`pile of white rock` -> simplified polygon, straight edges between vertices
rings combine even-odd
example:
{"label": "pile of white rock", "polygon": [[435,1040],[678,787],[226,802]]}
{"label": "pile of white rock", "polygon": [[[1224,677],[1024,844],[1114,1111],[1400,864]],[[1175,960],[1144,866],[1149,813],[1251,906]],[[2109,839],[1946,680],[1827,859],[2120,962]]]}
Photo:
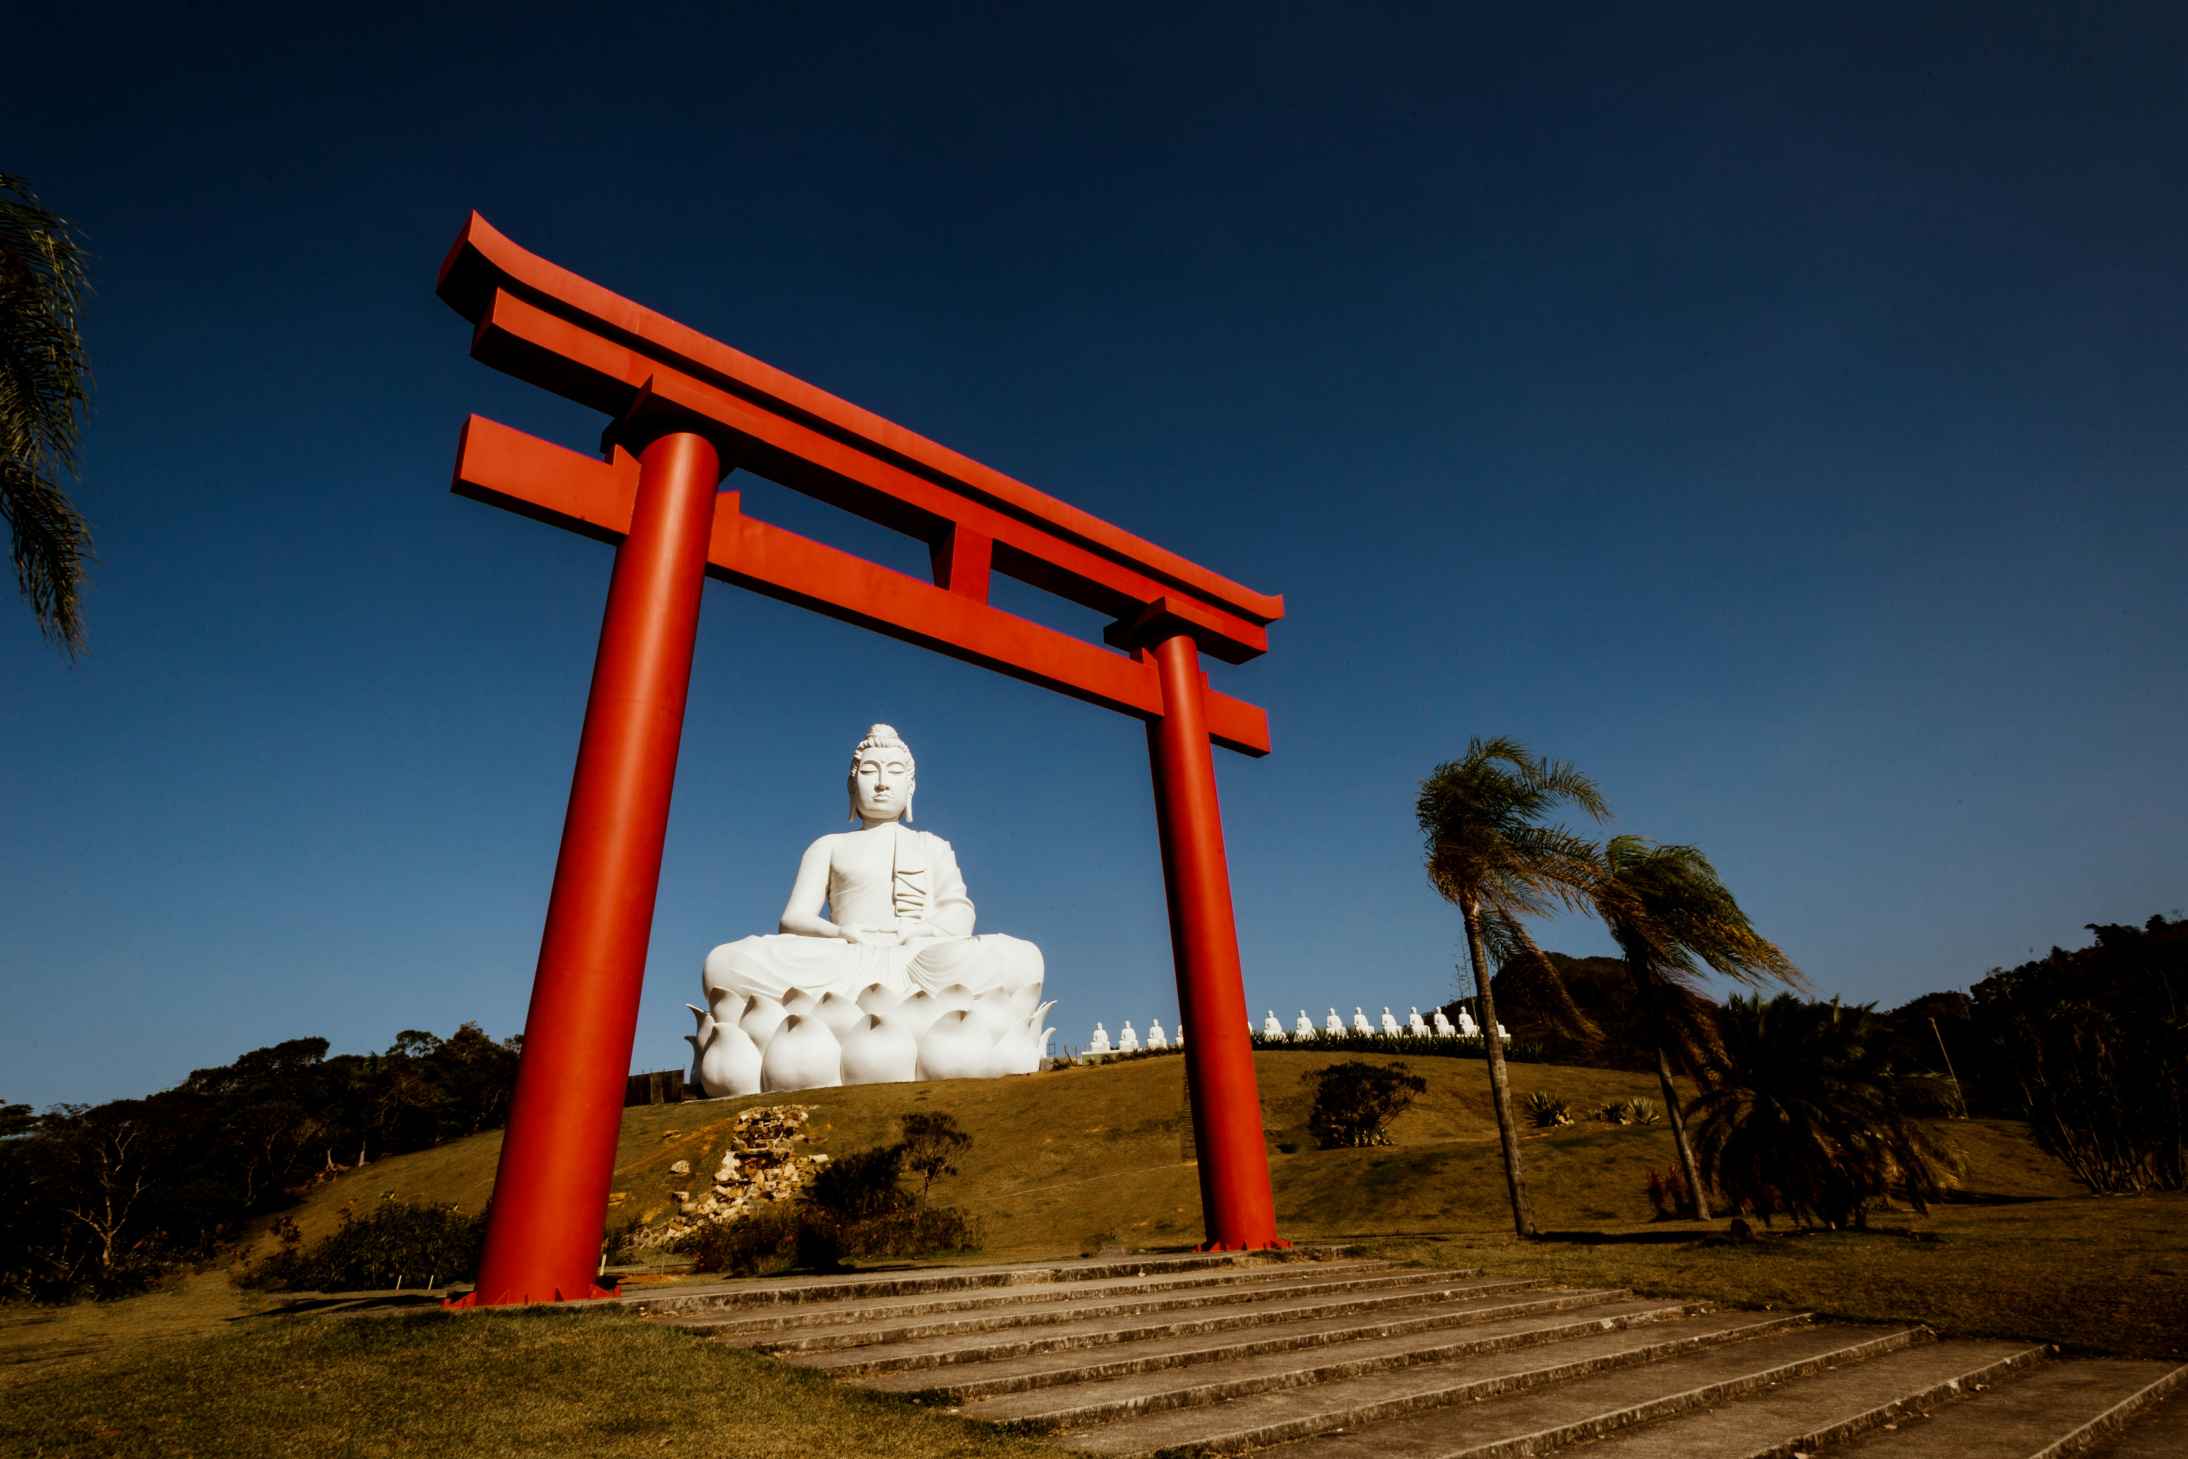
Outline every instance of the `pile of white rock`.
{"label": "pile of white rock", "polygon": [[1040,983],[976,995],[962,985],[900,994],[875,981],[852,998],[830,990],[818,998],[799,990],[782,997],[718,995],[711,1009],[687,1004],[698,1024],[695,1033],[685,1036],[695,1051],[690,1080],[708,1098],[859,1084],[1000,1076],[1038,1071],[1055,1030],[1042,1025],[1055,1002],[1040,1000]]}
{"label": "pile of white rock", "polygon": [[[795,1199],[830,1160],[825,1153],[802,1151],[812,1110],[806,1105],[783,1105],[744,1110],[738,1115],[719,1162],[705,1186],[670,1190],[671,1207],[665,1221],[657,1221],[658,1210],[644,1210],[632,1237],[633,1245],[642,1248],[671,1247],[701,1226],[736,1221],[762,1203]],[[694,1176],[691,1161],[679,1160],[669,1168],[672,1177]],[[611,1194],[611,1205],[621,1204],[627,1193]]]}

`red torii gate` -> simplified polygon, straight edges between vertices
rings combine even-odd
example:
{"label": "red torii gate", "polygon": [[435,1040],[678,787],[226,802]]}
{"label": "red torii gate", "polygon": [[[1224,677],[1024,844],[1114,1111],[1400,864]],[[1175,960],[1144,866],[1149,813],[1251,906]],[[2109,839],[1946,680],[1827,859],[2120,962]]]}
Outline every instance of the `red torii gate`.
{"label": "red torii gate", "polygon": [[[594,1286],[688,688],[701,587],[709,575],[1144,719],[1147,727],[1182,1019],[1192,1027],[1185,1058],[1208,1246],[1221,1249],[1278,1247],[1212,758],[1213,743],[1258,757],[1270,749],[1265,711],[1209,688],[1200,655],[1238,664],[1263,652],[1283,599],[1253,591],[527,253],[473,213],[440,270],[438,295],[474,325],[473,357],[610,416],[599,460],[473,415],[463,429],[453,491],[615,544],[616,554],[477,1288],[466,1302],[490,1305],[604,1295]],[[738,492],[717,490],[729,469],[747,470],[929,543],[934,579],[928,583],[744,515]],[[997,570],[1111,616],[1107,650],[991,606],[987,586]]]}

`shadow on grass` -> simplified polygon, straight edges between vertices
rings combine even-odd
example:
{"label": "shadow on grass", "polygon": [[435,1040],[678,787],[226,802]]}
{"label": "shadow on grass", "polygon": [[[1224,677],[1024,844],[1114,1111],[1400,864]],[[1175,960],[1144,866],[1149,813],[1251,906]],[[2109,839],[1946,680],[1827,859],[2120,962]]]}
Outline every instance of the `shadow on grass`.
{"label": "shadow on grass", "polygon": [[1535,1239],[1540,1242],[1579,1245],[1650,1245],[1654,1246],[1729,1242],[1732,1238],[1711,1227],[1696,1226],[1685,1229],[1626,1231],[1567,1230],[1539,1232]]}
{"label": "shadow on grass", "polygon": [[419,1292],[346,1294],[312,1294],[298,1297],[260,1311],[240,1314],[225,1320],[233,1324],[253,1323],[266,1319],[320,1314],[439,1309],[445,1300],[464,1293],[443,1288]]}

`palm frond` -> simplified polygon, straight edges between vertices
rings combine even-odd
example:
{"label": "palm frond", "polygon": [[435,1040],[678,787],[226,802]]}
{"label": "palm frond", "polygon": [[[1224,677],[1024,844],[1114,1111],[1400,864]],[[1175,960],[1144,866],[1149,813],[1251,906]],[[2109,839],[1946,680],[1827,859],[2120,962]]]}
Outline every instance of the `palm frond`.
{"label": "palm frond", "polygon": [[88,405],[89,369],[77,319],[87,287],[82,246],[70,224],[43,208],[21,179],[0,172],[0,515],[10,527],[12,558],[21,591],[30,604],[42,631],[75,656],[85,644],[79,592],[92,554],[89,528],[60,483],[78,473],[81,416]]}

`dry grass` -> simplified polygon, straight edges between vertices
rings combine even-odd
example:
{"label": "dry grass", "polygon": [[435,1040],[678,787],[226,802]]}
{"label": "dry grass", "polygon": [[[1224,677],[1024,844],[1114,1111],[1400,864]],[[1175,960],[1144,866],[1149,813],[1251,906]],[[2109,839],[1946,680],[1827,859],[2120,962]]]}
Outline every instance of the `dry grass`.
{"label": "dry grass", "polygon": [[534,1459],[546,1456],[650,1456],[704,1452],[750,1459],[798,1459],[853,1454],[881,1459],[1054,1455],[1052,1448],[832,1383],[817,1375],[616,1312],[531,1311],[456,1315],[433,1311],[367,1318],[260,1318],[217,1336],[117,1351],[100,1363],[13,1387],[0,1411],[0,1453],[28,1456],[162,1455],[180,1459],[281,1459],[300,1454],[375,1456],[443,1454]]}
{"label": "dry grass", "polygon": [[[334,1316],[281,1314],[213,1272],[130,1302],[0,1317],[1,1451],[30,1454],[519,1453],[655,1454],[698,1446],[745,1455],[1053,1453],[849,1390],[613,1313]],[[1512,1239],[1480,1063],[1416,1057],[1430,1088],[1380,1150],[1315,1151],[1304,1133],[1311,1072],[1348,1055],[1257,1055],[1281,1225],[1291,1237],[1366,1240],[1387,1253],[1428,1262],[1876,1320],[1924,1321],[1946,1333],[2009,1335],[2147,1356],[2188,1357],[2188,1198],[2089,1199],[2010,1122],[1956,1122],[1942,1127],[1969,1165],[1962,1198],[1922,1219],[1893,1212],[1873,1235],[1769,1235],[1755,1246],[1727,1243],[1715,1226],[1649,1222],[1646,1173],[1673,1163],[1667,1131],[1587,1123],[1526,1137],[1539,1222],[1561,1238],[1525,1244]],[[1183,1245],[1198,1237],[1198,1198],[1179,1059],[1154,1059],[1011,1080],[812,1091],[815,1145],[838,1154],[890,1139],[906,1108],[948,1109],[976,1138],[961,1175],[938,1190],[986,1223],[986,1259],[1074,1254],[1095,1244]],[[632,1109],[625,1118],[616,1182],[619,1216],[665,1212],[676,1159],[707,1169],[751,1099]],[[500,1141],[491,1134],[350,1173],[315,1192],[297,1218],[313,1237],[333,1228],[341,1206],[392,1194],[479,1207],[488,1195]],[[1514,1090],[1560,1095],[1581,1115],[1609,1099],[1655,1094],[1653,1078],[1588,1069],[1517,1065]]]}
{"label": "dry grass", "polygon": [[[838,1154],[894,1139],[897,1116],[909,1109],[947,1109],[975,1138],[960,1175],[939,1188],[941,1198],[981,1215],[987,1229],[985,1258],[1058,1254],[1104,1234],[1136,1246],[1198,1239],[1198,1196],[1180,1058],[1170,1057],[1056,1071],[1019,1079],[815,1090],[790,1098],[814,1107],[813,1147]],[[1365,1221],[1448,1225],[1454,1212],[1500,1208],[1502,1188],[1465,1191],[1441,1180],[1371,1181],[1363,1192],[1355,1166],[1376,1167],[1390,1152],[1316,1152],[1305,1132],[1311,1072],[1349,1057],[1395,1062],[1381,1056],[1262,1053],[1256,1060],[1281,1216],[1304,1234],[1355,1228]],[[670,1190],[691,1184],[668,1170],[680,1158],[701,1171],[713,1168],[739,1110],[786,1101],[780,1095],[627,1110],[617,1156],[615,1222],[668,1212]],[[481,1209],[490,1193],[501,1136],[490,1133],[347,1173],[317,1190],[295,1217],[309,1240],[334,1230],[342,1204],[366,1205],[385,1194]],[[1396,1149],[1495,1142],[1483,1065],[1477,1061],[1416,1057],[1409,1066],[1428,1079],[1429,1091],[1391,1130]],[[1577,1113],[1614,1098],[1657,1095],[1650,1076],[1559,1066],[1513,1065],[1518,1097],[1539,1088],[1569,1099]],[[1591,1169],[1608,1160],[1604,1180],[1631,1185],[1626,1205],[1640,1204],[1647,1163],[1668,1167],[1671,1147],[1663,1130],[1597,1128],[1602,1140],[1579,1157]],[[1600,1203],[1582,1199],[1569,1214],[1576,1221]]]}

